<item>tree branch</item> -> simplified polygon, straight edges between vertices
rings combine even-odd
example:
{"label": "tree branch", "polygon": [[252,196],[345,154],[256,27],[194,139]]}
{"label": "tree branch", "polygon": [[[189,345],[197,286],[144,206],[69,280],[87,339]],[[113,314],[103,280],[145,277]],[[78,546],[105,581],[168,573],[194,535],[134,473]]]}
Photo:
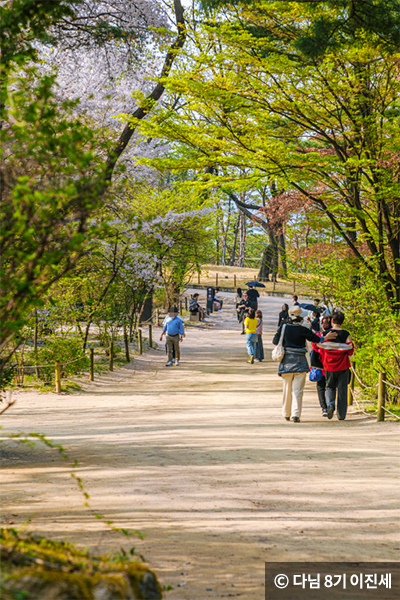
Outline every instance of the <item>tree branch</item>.
{"label": "tree branch", "polygon": [[[174,6],[176,21],[178,32],[177,37],[168,50],[160,76],[160,80],[153,90],[131,116],[137,121],[141,120],[150,112],[154,105],[161,97],[165,89],[165,85],[162,81],[162,78],[168,77],[178,52],[183,46],[186,38],[187,32],[184,16],[184,10],[180,0],[174,0]],[[106,165],[105,181],[111,181],[113,171],[118,160],[128,144],[133,134],[137,127],[138,123],[128,123],[125,127],[116,145],[109,155]]]}

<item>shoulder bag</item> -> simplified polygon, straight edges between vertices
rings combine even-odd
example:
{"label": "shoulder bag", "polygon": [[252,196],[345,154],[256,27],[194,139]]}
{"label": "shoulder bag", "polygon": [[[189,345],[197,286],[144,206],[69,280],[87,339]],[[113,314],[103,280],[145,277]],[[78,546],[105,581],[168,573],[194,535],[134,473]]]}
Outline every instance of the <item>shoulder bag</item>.
{"label": "shoulder bag", "polygon": [[283,346],[284,332],[285,332],[286,324],[284,324],[282,328],[282,329],[279,341],[277,346],[273,349],[272,354],[272,360],[276,362],[281,362],[284,356],[285,352],[285,350]]}

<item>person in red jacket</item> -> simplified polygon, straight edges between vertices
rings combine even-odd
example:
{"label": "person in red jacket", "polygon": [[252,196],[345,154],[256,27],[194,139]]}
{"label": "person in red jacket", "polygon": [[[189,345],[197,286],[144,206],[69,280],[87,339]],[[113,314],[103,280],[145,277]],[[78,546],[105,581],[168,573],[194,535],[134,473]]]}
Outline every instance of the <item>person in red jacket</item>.
{"label": "person in red jacket", "polygon": [[[335,409],[336,394],[337,396],[337,415],[339,420],[345,420],[347,411],[347,401],[348,387],[350,376],[350,361],[349,357],[354,354],[354,347],[349,332],[341,328],[346,316],[340,311],[335,311],[332,316],[332,328],[324,333],[325,336],[329,331],[335,331],[337,335],[336,339],[330,343],[330,349],[326,349],[320,346],[319,347],[321,361],[324,367],[326,380],[326,400],[328,407],[328,419],[332,419]],[[336,344],[348,344],[348,349],[335,350],[331,348]]]}

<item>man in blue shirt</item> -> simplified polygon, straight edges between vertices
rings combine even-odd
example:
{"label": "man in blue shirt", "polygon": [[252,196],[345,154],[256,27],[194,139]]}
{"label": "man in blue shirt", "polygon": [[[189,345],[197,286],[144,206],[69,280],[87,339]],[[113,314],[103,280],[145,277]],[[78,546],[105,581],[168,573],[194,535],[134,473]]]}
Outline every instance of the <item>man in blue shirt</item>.
{"label": "man in blue shirt", "polygon": [[160,338],[161,342],[165,333],[166,335],[166,340],[168,356],[168,361],[166,365],[168,367],[173,365],[173,348],[175,351],[175,365],[178,366],[180,358],[180,351],[179,342],[182,342],[185,336],[182,318],[178,317],[178,309],[174,306],[169,311],[170,319],[164,324],[163,331]]}

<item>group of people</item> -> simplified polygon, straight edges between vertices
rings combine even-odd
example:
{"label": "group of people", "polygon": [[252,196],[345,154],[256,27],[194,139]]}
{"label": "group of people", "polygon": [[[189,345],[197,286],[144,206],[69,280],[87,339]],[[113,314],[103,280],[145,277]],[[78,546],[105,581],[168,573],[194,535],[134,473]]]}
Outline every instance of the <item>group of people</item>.
{"label": "group of people", "polygon": [[[323,416],[332,419],[337,405],[337,415],[339,420],[345,420],[347,411],[347,394],[350,377],[350,358],[355,351],[349,332],[342,328],[345,317],[342,311],[336,310],[330,315],[327,307],[319,307],[319,300],[314,300],[314,310],[307,311],[308,305],[299,305],[297,296],[293,296],[294,303],[290,310],[287,304],[283,305],[279,318],[278,329],[273,340],[274,346],[283,345],[284,353],[277,372],[283,379],[283,402],[282,413],[285,419],[300,422],[303,396],[307,373],[311,375],[309,380],[316,381],[318,397]],[[307,359],[306,341],[311,342],[310,365]]]}
{"label": "group of people", "polygon": [[263,329],[263,316],[261,310],[258,309],[258,303],[259,293],[252,285],[248,285],[248,290],[243,293],[241,288],[237,288],[235,303],[238,321],[242,324],[242,334],[246,336],[246,345],[249,358],[248,362],[252,364],[255,362],[262,362],[264,359],[264,353],[262,337]]}
{"label": "group of people", "polygon": [[[331,420],[336,409],[338,420],[345,420],[347,411],[347,394],[350,377],[350,358],[354,352],[354,346],[349,332],[342,328],[345,316],[341,310],[335,309],[330,315],[327,306],[320,306],[318,298],[314,300],[313,306],[298,303],[298,296],[293,296],[293,306],[283,305],[278,320],[278,329],[272,341],[275,346],[280,345],[283,349],[283,357],[279,362],[278,374],[283,379],[283,397],[282,414],[287,421],[300,422],[303,396],[307,375],[317,384],[317,393],[323,416]],[[236,308],[238,320],[242,325],[242,334],[246,335],[246,344],[249,363],[264,361],[263,336],[263,314],[258,308],[259,292],[250,285],[248,290],[243,293],[239,287],[236,294]],[[180,355],[179,343],[185,336],[184,324],[178,313],[177,307],[172,307],[164,321],[160,341],[166,334],[166,348],[168,359],[166,366],[179,365]],[[198,312],[201,320],[205,319],[205,312],[198,302],[199,294],[195,293],[190,300],[189,309]],[[308,361],[307,340],[311,343],[310,359]]]}

